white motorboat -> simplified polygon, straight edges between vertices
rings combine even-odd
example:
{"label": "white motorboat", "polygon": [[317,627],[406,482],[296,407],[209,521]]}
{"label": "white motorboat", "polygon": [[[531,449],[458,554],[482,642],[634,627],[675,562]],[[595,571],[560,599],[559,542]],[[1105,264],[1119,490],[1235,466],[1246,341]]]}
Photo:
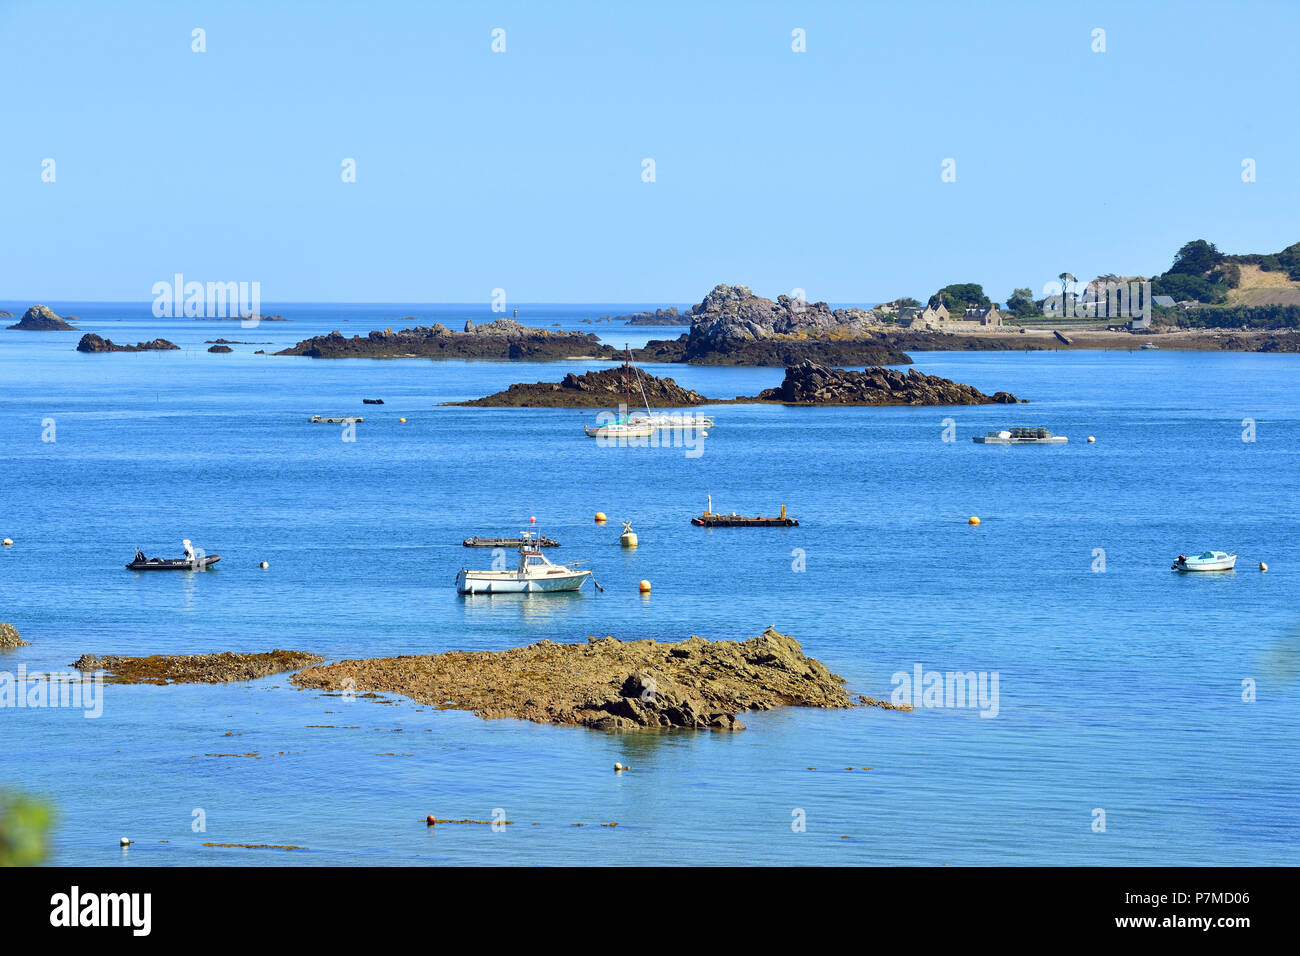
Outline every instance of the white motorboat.
{"label": "white motorboat", "polygon": [[1024,444],[1063,444],[1068,442],[1068,438],[1064,436],[1055,436],[1045,428],[1018,426],[994,432],[990,432],[983,436],[974,436],[972,440],[976,443],[987,444],[1019,445]]}
{"label": "white motorboat", "polygon": [[467,594],[523,593],[577,592],[592,575],[592,571],[580,569],[572,565],[557,565],[546,558],[541,549],[542,545],[532,532],[522,532],[518,565],[514,570],[480,570],[460,569],[456,579],[458,593]]}
{"label": "white motorboat", "polygon": [[1234,569],[1237,554],[1211,550],[1194,557],[1179,555],[1171,566],[1172,570],[1183,572],[1212,571],[1225,571]]}

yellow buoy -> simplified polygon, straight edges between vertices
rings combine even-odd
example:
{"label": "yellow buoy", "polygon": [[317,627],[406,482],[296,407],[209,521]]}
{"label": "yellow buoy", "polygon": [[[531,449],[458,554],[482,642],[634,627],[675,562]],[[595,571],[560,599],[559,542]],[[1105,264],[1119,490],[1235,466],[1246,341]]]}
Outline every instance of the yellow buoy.
{"label": "yellow buoy", "polygon": [[604,523],[607,519],[605,512],[597,512],[594,517],[595,522],[600,523]]}
{"label": "yellow buoy", "polygon": [[629,522],[623,522],[623,532],[620,537],[620,542],[623,548],[636,548],[638,545],[638,537],[633,531]]}
{"label": "yellow buoy", "polygon": [[399,417],[399,422],[402,423],[406,423],[407,419],[404,417],[400,418]]}
{"label": "yellow buoy", "polygon": [[647,580],[641,580],[639,584],[639,591],[642,593],[649,593],[651,590],[651,583]]}
{"label": "yellow buoy", "polygon": [[980,519],[976,516],[971,516],[968,520],[968,525],[976,526],[980,524]]}
{"label": "yellow buoy", "polygon": [[1266,572],[1269,568],[1265,562],[1259,562],[1259,570],[1262,572]]}

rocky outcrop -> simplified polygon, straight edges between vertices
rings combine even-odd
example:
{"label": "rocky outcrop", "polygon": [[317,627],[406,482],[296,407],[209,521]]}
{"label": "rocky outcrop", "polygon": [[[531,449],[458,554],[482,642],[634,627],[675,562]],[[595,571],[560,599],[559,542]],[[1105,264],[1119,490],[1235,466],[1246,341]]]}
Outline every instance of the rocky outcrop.
{"label": "rocky outcrop", "polygon": [[500,319],[478,327],[468,320],[462,332],[451,331],[442,324],[371,332],[364,338],[360,336],[345,337],[338,331],[304,340],[275,354],[328,358],[370,357],[375,358],[417,357],[434,358],[478,358],[532,360],[556,360],[577,356],[613,357],[614,349],[601,345],[595,334],[545,330],[526,326],[510,319]]}
{"label": "rocky outcrop", "polygon": [[132,352],[178,350],[179,346],[167,340],[159,338],[146,342],[141,342],[134,345],[120,345],[93,333],[85,333],[78,344],[75,350],[86,353]]}
{"label": "rocky outcrop", "polygon": [[76,330],[74,326],[70,324],[45,305],[35,305],[26,310],[20,322],[7,327],[11,330],[56,331]]}
{"label": "rocky outcrop", "polygon": [[677,728],[725,730],[744,729],[735,714],[784,706],[851,708],[856,704],[844,689],[844,679],[830,672],[821,662],[805,656],[798,641],[771,629],[745,642],[705,640],[695,636],[684,642],[620,641],[612,637],[589,638],[587,644],[558,644],[548,641],[504,651],[464,652],[347,661],[307,668],[291,679],[299,687],[335,691],[349,686],[358,691],[396,693],[433,706],[471,711],[485,718],[511,717],[546,723],[582,726],[609,731],[638,731]]}
{"label": "rocky outcrop", "polygon": [[876,367],[859,372],[827,367],[809,361],[787,369],[781,386],[761,392],[757,400],[793,404],[830,405],[961,405],[1018,403],[1019,399],[1009,393],[1001,391],[989,396],[970,386],[910,369],[905,374],[895,369]]}
{"label": "rocky outcrop", "polygon": [[215,344],[206,349],[210,353],[216,353],[221,354],[228,353],[232,353],[234,350],[227,345],[221,344]]}
{"label": "rocky outcrop", "polygon": [[[850,365],[869,364],[877,365],[907,364],[911,359],[881,338],[882,314],[860,309],[831,309],[825,302],[809,303],[782,295],[774,301],[757,296],[745,286],[718,285],[688,313],[690,333],[675,342],[653,341],[636,354],[640,361],[672,360],[704,365],[792,365],[806,360]],[[680,351],[680,358],[668,358]]]}
{"label": "rocky outcrop", "polygon": [[111,683],[154,684],[187,683],[221,683],[245,681],[321,663],[324,659],[312,653],[276,649],[267,653],[242,653],[226,652],[211,654],[177,655],[159,655],[144,657],[100,656],[85,653],[71,666],[86,672],[101,670],[108,672],[107,681]]}
{"label": "rocky outcrop", "polygon": [[0,650],[8,650],[23,646],[27,646],[29,642],[21,639],[17,630],[14,626],[8,623],[0,622]]}
{"label": "rocky outcrop", "polygon": [[[625,372],[621,366],[578,375],[569,373],[558,383],[513,384],[506,390],[480,399],[447,404],[467,406],[569,408],[615,408],[626,400]],[[680,387],[672,378],[661,378],[633,371],[632,389],[632,408],[639,407],[643,388],[646,402],[654,409],[695,406],[710,403],[709,399],[697,392]]]}

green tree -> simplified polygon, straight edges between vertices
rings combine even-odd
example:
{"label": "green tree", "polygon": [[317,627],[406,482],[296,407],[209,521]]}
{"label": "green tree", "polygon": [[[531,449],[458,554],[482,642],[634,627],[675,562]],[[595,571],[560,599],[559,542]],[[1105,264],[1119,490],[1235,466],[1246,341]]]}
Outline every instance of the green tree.
{"label": "green tree", "polygon": [[943,287],[931,300],[931,304],[941,301],[945,304],[951,314],[959,317],[968,307],[977,306],[986,307],[992,305],[991,301],[985,294],[981,285],[976,283],[958,283]]}
{"label": "green tree", "polygon": [[1182,274],[1198,276],[1205,276],[1223,261],[1224,257],[1214,244],[1202,239],[1187,242],[1177,253],[1173,263],[1166,274]]}
{"label": "green tree", "polygon": [[1033,297],[1032,288],[1015,288],[1006,301],[1006,311],[1018,318],[1028,318],[1040,313],[1041,309]]}

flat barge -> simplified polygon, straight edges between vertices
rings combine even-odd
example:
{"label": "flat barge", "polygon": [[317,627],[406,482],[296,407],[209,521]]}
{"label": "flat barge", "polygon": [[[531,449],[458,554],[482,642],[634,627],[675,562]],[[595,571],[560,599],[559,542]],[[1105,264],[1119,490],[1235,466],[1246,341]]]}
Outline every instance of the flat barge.
{"label": "flat barge", "polygon": [[[463,546],[470,548],[520,548],[524,543],[525,539],[519,538],[483,538],[475,536],[463,540]],[[544,548],[561,546],[558,541],[544,537],[526,539],[531,546]]]}
{"label": "flat barge", "polygon": [[800,522],[787,516],[785,505],[781,505],[779,517],[764,516],[748,517],[737,514],[719,514],[711,512],[711,500],[710,509],[703,514],[691,519],[692,525],[707,527],[797,527]]}

